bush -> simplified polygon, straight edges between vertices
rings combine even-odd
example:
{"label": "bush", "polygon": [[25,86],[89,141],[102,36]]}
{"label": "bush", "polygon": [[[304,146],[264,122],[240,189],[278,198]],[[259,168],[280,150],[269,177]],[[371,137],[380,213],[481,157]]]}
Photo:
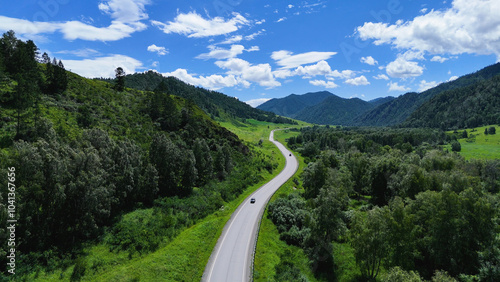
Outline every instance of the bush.
{"label": "bush", "polygon": [[492,135],[496,134],[496,130],[495,127],[490,127],[488,130],[488,134]]}
{"label": "bush", "polygon": [[461,145],[458,141],[454,141],[451,143],[452,151],[456,152],[460,152],[461,150]]}

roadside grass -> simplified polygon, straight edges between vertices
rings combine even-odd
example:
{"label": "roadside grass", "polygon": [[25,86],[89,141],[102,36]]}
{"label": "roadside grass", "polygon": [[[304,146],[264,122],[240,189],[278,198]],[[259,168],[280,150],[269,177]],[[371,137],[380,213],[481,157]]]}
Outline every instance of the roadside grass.
{"label": "roadside grass", "polygon": [[[280,263],[280,259],[287,250],[294,254],[293,258],[289,258],[300,271],[307,277],[309,281],[317,281],[309,266],[309,259],[301,248],[289,245],[279,239],[279,233],[276,227],[268,217],[268,212],[266,208],[260,227],[255,256],[254,267],[254,281],[273,281],[276,274],[275,267]],[[299,175],[303,170],[306,165],[303,158],[299,155],[296,156],[299,162],[299,167],[296,174],[279,189],[273,196],[270,201],[271,202],[281,197],[285,197],[289,194],[295,192],[303,192],[301,185],[297,185],[293,182],[300,179]],[[300,132],[285,130],[275,132],[275,139],[286,146],[285,140],[293,136],[297,136]]]}
{"label": "roadside grass", "polygon": [[[490,125],[466,130],[470,138],[461,138],[461,134],[464,130],[457,130],[459,134],[458,140],[461,145],[461,151],[458,153],[461,155],[467,160],[474,159],[500,159],[500,127],[497,125]],[[497,133],[493,135],[485,135],[484,132],[486,128],[489,128],[493,126],[497,129]],[[451,145],[445,145],[444,148],[451,151]],[[450,131],[446,133],[453,136],[453,131]]]}
{"label": "roadside grass", "polygon": [[[283,125],[248,120],[245,124],[234,123],[229,126],[223,123],[222,124],[252,146],[255,150],[271,156],[278,164],[271,174],[264,170],[262,174],[263,179],[258,183],[248,188],[236,199],[226,204],[218,211],[204,218],[194,225],[181,231],[174,239],[154,252],[142,256],[130,257],[126,251],[110,251],[110,247],[104,243],[86,248],[78,266],[72,265],[65,269],[61,269],[48,273],[42,271],[30,274],[23,279],[30,281],[70,281],[76,266],[85,270],[81,281],[200,281],[209,258],[226,223],[239,205],[252,193],[274,177],[284,168],[285,159],[268,139],[270,131]],[[255,145],[263,138],[262,146]]]}

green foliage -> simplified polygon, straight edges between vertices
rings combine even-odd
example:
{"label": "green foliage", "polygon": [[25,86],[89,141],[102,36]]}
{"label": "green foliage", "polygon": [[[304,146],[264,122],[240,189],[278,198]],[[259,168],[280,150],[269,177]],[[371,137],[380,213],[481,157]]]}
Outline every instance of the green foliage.
{"label": "green foliage", "polygon": [[122,67],[118,67],[115,71],[116,81],[114,88],[116,91],[121,92],[123,91],[125,87],[125,83],[124,79],[125,73]]}
{"label": "green foliage", "polygon": [[287,249],[280,259],[280,263],[276,267],[276,274],[274,278],[277,281],[304,282],[308,281],[306,277],[301,273],[299,268],[295,265],[291,259],[294,255]]}
{"label": "green foliage", "polygon": [[391,268],[384,280],[384,281],[397,282],[422,282],[422,279],[419,274],[414,272],[415,271],[406,271],[397,266],[392,268]]}
{"label": "green foliage", "polygon": [[303,244],[305,239],[310,235],[311,230],[306,224],[310,217],[310,213],[306,208],[306,203],[304,199],[296,194],[291,194],[286,198],[280,198],[270,204],[268,208],[268,216],[277,227],[277,228],[280,233],[280,238],[289,244],[299,246]]}
{"label": "green foliage", "polygon": [[451,144],[452,151],[456,152],[460,152],[461,150],[461,146],[460,142],[456,141],[452,141]]}
{"label": "green foliage", "polygon": [[378,276],[382,262],[387,258],[389,250],[388,229],[385,219],[387,211],[386,209],[374,208],[365,215],[357,213],[353,220],[351,231],[351,243],[355,251],[356,261],[360,267],[363,277],[370,279],[374,279]]}
{"label": "green foliage", "polygon": [[[454,138],[436,130],[405,129],[327,128],[315,127],[301,130],[301,134],[289,139],[289,145],[300,151],[306,144],[320,148],[323,152],[309,163],[302,176],[311,220],[307,222],[311,229],[311,235],[302,246],[313,262],[312,268],[319,277],[329,266],[331,273],[335,272],[334,265],[338,266],[338,280],[347,279],[373,280],[380,276],[386,281],[433,279],[437,281],[453,281],[458,277],[472,281],[481,275],[495,282],[498,263],[495,241],[498,225],[498,192],[500,188],[500,169],[498,161],[466,160],[457,154],[442,150],[440,146]],[[361,274],[345,270],[348,263],[354,264],[347,251],[339,252],[339,246],[350,244]],[[334,235],[344,228],[338,223],[344,223],[350,236]],[[327,228],[318,233],[318,225],[321,221]],[[350,204],[345,206],[340,199],[349,197]],[[333,264],[324,264],[333,253]],[[477,130],[471,130],[467,138],[477,135]],[[405,142],[412,146],[412,150],[404,149]],[[321,237],[327,240],[311,240]],[[334,249],[329,248],[332,240]],[[316,244],[316,250],[310,246]],[[477,139],[482,136],[482,130]]]}
{"label": "green foliage", "polygon": [[496,130],[495,127],[490,127],[488,130],[488,134],[491,135],[492,135],[496,134]]}

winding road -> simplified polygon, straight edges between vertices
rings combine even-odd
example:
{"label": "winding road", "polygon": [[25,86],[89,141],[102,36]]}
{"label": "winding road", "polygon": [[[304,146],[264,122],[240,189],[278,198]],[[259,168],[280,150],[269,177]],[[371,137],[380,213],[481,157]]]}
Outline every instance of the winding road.
{"label": "winding road", "polygon": [[[226,224],[222,233],[212,253],[203,275],[202,281],[211,281],[216,282],[229,281],[233,282],[238,281],[248,281],[252,280],[252,272],[254,252],[259,225],[261,218],[267,203],[276,190],[294,175],[298,167],[298,162],[294,155],[280,143],[274,140],[274,129],[270,134],[269,140],[277,146],[286,159],[286,164],[284,169],[277,176],[250,195],[236,210]],[[250,198],[256,198],[255,204],[250,203]]]}

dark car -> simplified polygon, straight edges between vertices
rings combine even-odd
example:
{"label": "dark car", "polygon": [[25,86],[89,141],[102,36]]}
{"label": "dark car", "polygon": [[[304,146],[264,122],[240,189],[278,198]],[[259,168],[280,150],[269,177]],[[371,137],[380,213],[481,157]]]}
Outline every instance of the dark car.
{"label": "dark car", "polygon": [[255,203],[255,198],[251,198],[250,202],[251,204]]}
{"label": "dark car", "polygon": [[290,153],[289,156],[292,156]]}

